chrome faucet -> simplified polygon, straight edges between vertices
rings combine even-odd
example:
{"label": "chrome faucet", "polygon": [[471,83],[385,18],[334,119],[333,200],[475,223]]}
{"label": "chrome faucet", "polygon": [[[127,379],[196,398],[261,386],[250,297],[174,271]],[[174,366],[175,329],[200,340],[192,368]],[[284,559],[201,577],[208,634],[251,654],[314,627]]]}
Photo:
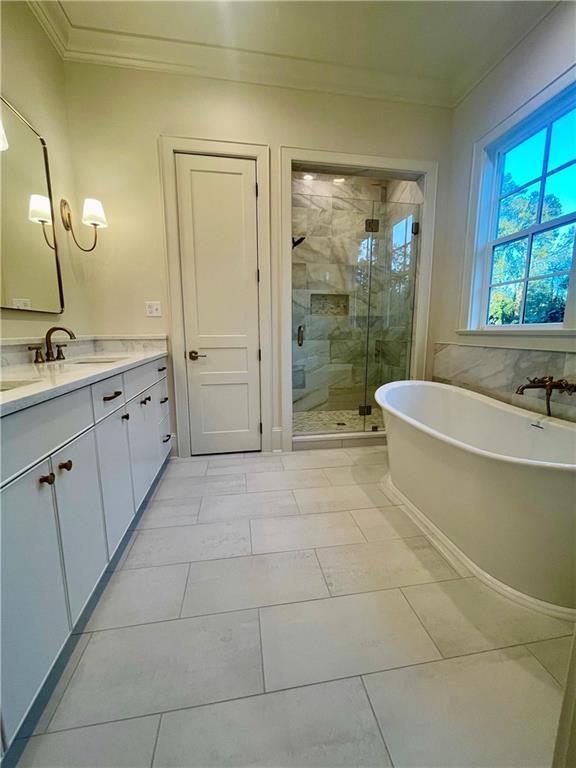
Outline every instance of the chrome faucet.
{"label": "chrome faucet", "polygon": [[546,405],[547,415],[551,417],[551,407],[550,403],[552,392],[555,390],[571,395],[576,392],[576,384],[571,384],[565,379],[554,380],[553,376],[546,376],[527,379],[529,383],[519,386],[516,391],[516,394],[523,395],[525,390],[530,389],[544,389],[546,393]]}
{"label": "chrome faucet", "polygon": [[45,339],[46,347],[46,362],[57,360],[64,360],[65,358],[62,349],[67,344],[56,344],[58,354],[54,355],[52,343],[52,335],[57,331],[62,331],[68,334],[70,339],[76,339],[75,334],[68,328],[60,326],[54,326],[47,331]]}

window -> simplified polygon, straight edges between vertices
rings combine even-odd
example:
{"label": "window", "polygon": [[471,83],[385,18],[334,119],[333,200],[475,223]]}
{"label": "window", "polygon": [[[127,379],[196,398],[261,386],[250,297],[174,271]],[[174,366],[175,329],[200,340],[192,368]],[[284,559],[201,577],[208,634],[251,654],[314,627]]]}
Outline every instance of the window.
{"label": "window", "polygon": [[567,308],[576,299],[573,275],[576,237],[576,98],[572,90],[524,121],[511,132],[487,147],[483,203],[480,215],[479,237],[477,252],[480,265],[482,288],[478,306],[476,327],[483,328],[532,326],[566,328]]}

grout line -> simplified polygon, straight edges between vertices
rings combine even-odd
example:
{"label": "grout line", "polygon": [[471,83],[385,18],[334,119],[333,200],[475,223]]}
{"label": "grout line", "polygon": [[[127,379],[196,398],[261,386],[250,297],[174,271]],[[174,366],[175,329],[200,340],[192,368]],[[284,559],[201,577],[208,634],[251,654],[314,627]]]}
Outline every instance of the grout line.
{"label": "grout line", "polygon": [[190,575],[191,567],[191,562],[188,566],[186,578],[180,606],[178,618],[182,618],[182,613],[184,605]]}
{"label": "grout line", "polygon": [[530,645],[548,640],[558,639],[562,639],[562,637],[570,637],[570,635],[566,635],[556,638],[546,638],[542,641],[531,641],[528,643],[524,642],[523,646],[548,674],[560,687],[563,692],[566,687],[567,683],[563,684],[544,664],[534,653],[530,647]]}
{"label": "grout line", "polygon": [[[80,663],[93,636],[92,631],[88,633],[88,639],[75,665],[68,678],[67,682],[62,691],[45,727],[42,733],[37,735],[43,735],[49,733],[50,726],[59,707]],[[43,713],[52,702],[52,697],[56,691],[54,691],[52,695],[48,700],[44,708]],[[34,732],[30,735],[35,736]]]}
{"label": "grout line", "polygon": [[[139,719],[152,716],[197,709],[210,706],[248,699],[272,693],[277,693],[291,690],[307,688],[319,685],[389,672],[397,670],[418,667],[428,664],[444,663],[460,657],[451,657],[447,659],[443,658],[418,662],[364,672],[357,672],[353,674],[291,686],[269,690],[243,696],[238,696],[226,699],[221,699],[188,706],[150,712],[141,715],[121,717],[114,720],[99,721],[50,731],[50,734],[68,731],[72,731],[94,726]],[[488,653],[493,653],[513,647],[523,647],[523,643],[517,645],[485,650],[463,655],[468,656],[482,656]]]}
{"label": "grout line", "polygon": [[408,599],[402,587],[400,587],[399,590],[404,600],[407,604],[428,637],[439,654],[441,658],[446,658],[442,652],[434,639],[428,630],[428,629],[419,615]]}
{"label": "grout line", "polygon": [[266,683],[264,661],[264,656],[262,636],[261,613],[260,606],[257,610],[258,614],[259,637],[260,651],[261,666],[262,676],[262,684],[264,693],[266,693]]}
{"label": "grout line", "polygon": [[329,597],[333,597],[332,593],[331,591],[319,558],[318,555],[317,549],[315,547],[314,552],[315,556],[321,573],[328,592]]}
{"label": "grout line", "polygon": [[158,724],[156,729],[156,733],[152,753],[150,763],[150,768],[152,768],[154,763],[158,742],[163,716],[163,713],[160,713]]}
{"label": "grout line", "polygon": [[372,702],[369,695],[365,682],[363,675],[360,675],[359,677],[365,694],[373,716],[380,735],[391,766],[394,768],[394,763],[389,749],[384,736],[380,722],[377,716]]}
{"label": "grout line", "polygon": [[248,524],[249,522],[249,530],[250,544],[251,554],[253,557],[254,553],[253,542],[252,523],[252,519],[249,519]]}

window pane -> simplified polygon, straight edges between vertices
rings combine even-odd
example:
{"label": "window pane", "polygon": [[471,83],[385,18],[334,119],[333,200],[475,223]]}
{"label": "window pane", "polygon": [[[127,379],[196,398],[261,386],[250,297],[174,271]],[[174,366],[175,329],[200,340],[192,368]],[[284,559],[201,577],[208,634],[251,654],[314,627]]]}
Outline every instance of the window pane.
{"label": "window pane", "polygon": [[493,249],[491,283],[502,283],[520,279],[524,277],[526,260],[528,239],[524,238],[497,246]]}
{"label": "window pane", "polygon": [[506,194],[528,182],[541,176],[543,171],[543,162],[546,137],[546,128],[539,132],[507,152],[504,156],[503,172],[500,195]]}
{"label": "window pane", "polygon": [[555,218],[559,216],[569,214],[576,211],[576,163],[566,168],[547,177],[545,189],[543,210],[542,215],[542,221],[547,221]]}
{"label": "window pane", "polygon": [[572,223],[546,231],[534,236],[530,264],[529,277],[570,270],[574,251],[574,242],[576,234],[576,224]]}
{"label": "window pane", "polygon": [[554,122],[552,126],[551,140],[548,164],[548,170],[552,170],[559,166],[576,159],[576,108]]}
{"label": "window pane", "polygon": [[487,323],[490,325],[499,325],[518,324],[520,320],[520,308],[522,299],[523,283],[515,283],[494,287],[490,289]]}
{"label": "window pane", "polygon": [[568,285],[568,274],[556,277],[532,280],[528,281],[524,318],[524,323],[559,323],[563,321],[564,317]]}
{"label": "window pane", "polygon": [[540,181],[524,189],[501,200],[498,219],[497,237],[500,237],[518,232],[530,226],[536,222],[540,189]]}

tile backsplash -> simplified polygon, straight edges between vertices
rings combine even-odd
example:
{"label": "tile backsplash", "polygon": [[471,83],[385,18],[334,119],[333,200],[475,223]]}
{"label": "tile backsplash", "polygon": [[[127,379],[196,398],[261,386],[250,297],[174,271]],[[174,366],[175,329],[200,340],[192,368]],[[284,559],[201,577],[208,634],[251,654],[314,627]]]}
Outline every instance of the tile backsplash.
{"label": "tile backsplash", "polygon": [[[463,387],[525,409],[545,414],[544,390],[527,390],[524,395],[516,395],[516,389],[530,377],[552,376],[556,378],[565,378],[571,382],[576,382],[576,353],[523,349],[512,349],[496,347],[437,343],[434,347],[433,380]],[[552,396],[552,416],[576,422],[576,395],[555,392]]]}
{"label": "tile backsplash", "polygon": [[[73,340],[59,334],[53,337],[53,343],[62,341],[68,345],[64,351],[67,359],[71,359],[103,353],[118,355],[122,353],[133,353],[149,351],[165,351],[167,347],[167,336],[109,337],[83,337]],[[43,338],[9,339],[0,341],[0,367],[31,363],[34,358],[34,352],[28,350],[28,346],[41,343],[44,348],[44,338]]]}

